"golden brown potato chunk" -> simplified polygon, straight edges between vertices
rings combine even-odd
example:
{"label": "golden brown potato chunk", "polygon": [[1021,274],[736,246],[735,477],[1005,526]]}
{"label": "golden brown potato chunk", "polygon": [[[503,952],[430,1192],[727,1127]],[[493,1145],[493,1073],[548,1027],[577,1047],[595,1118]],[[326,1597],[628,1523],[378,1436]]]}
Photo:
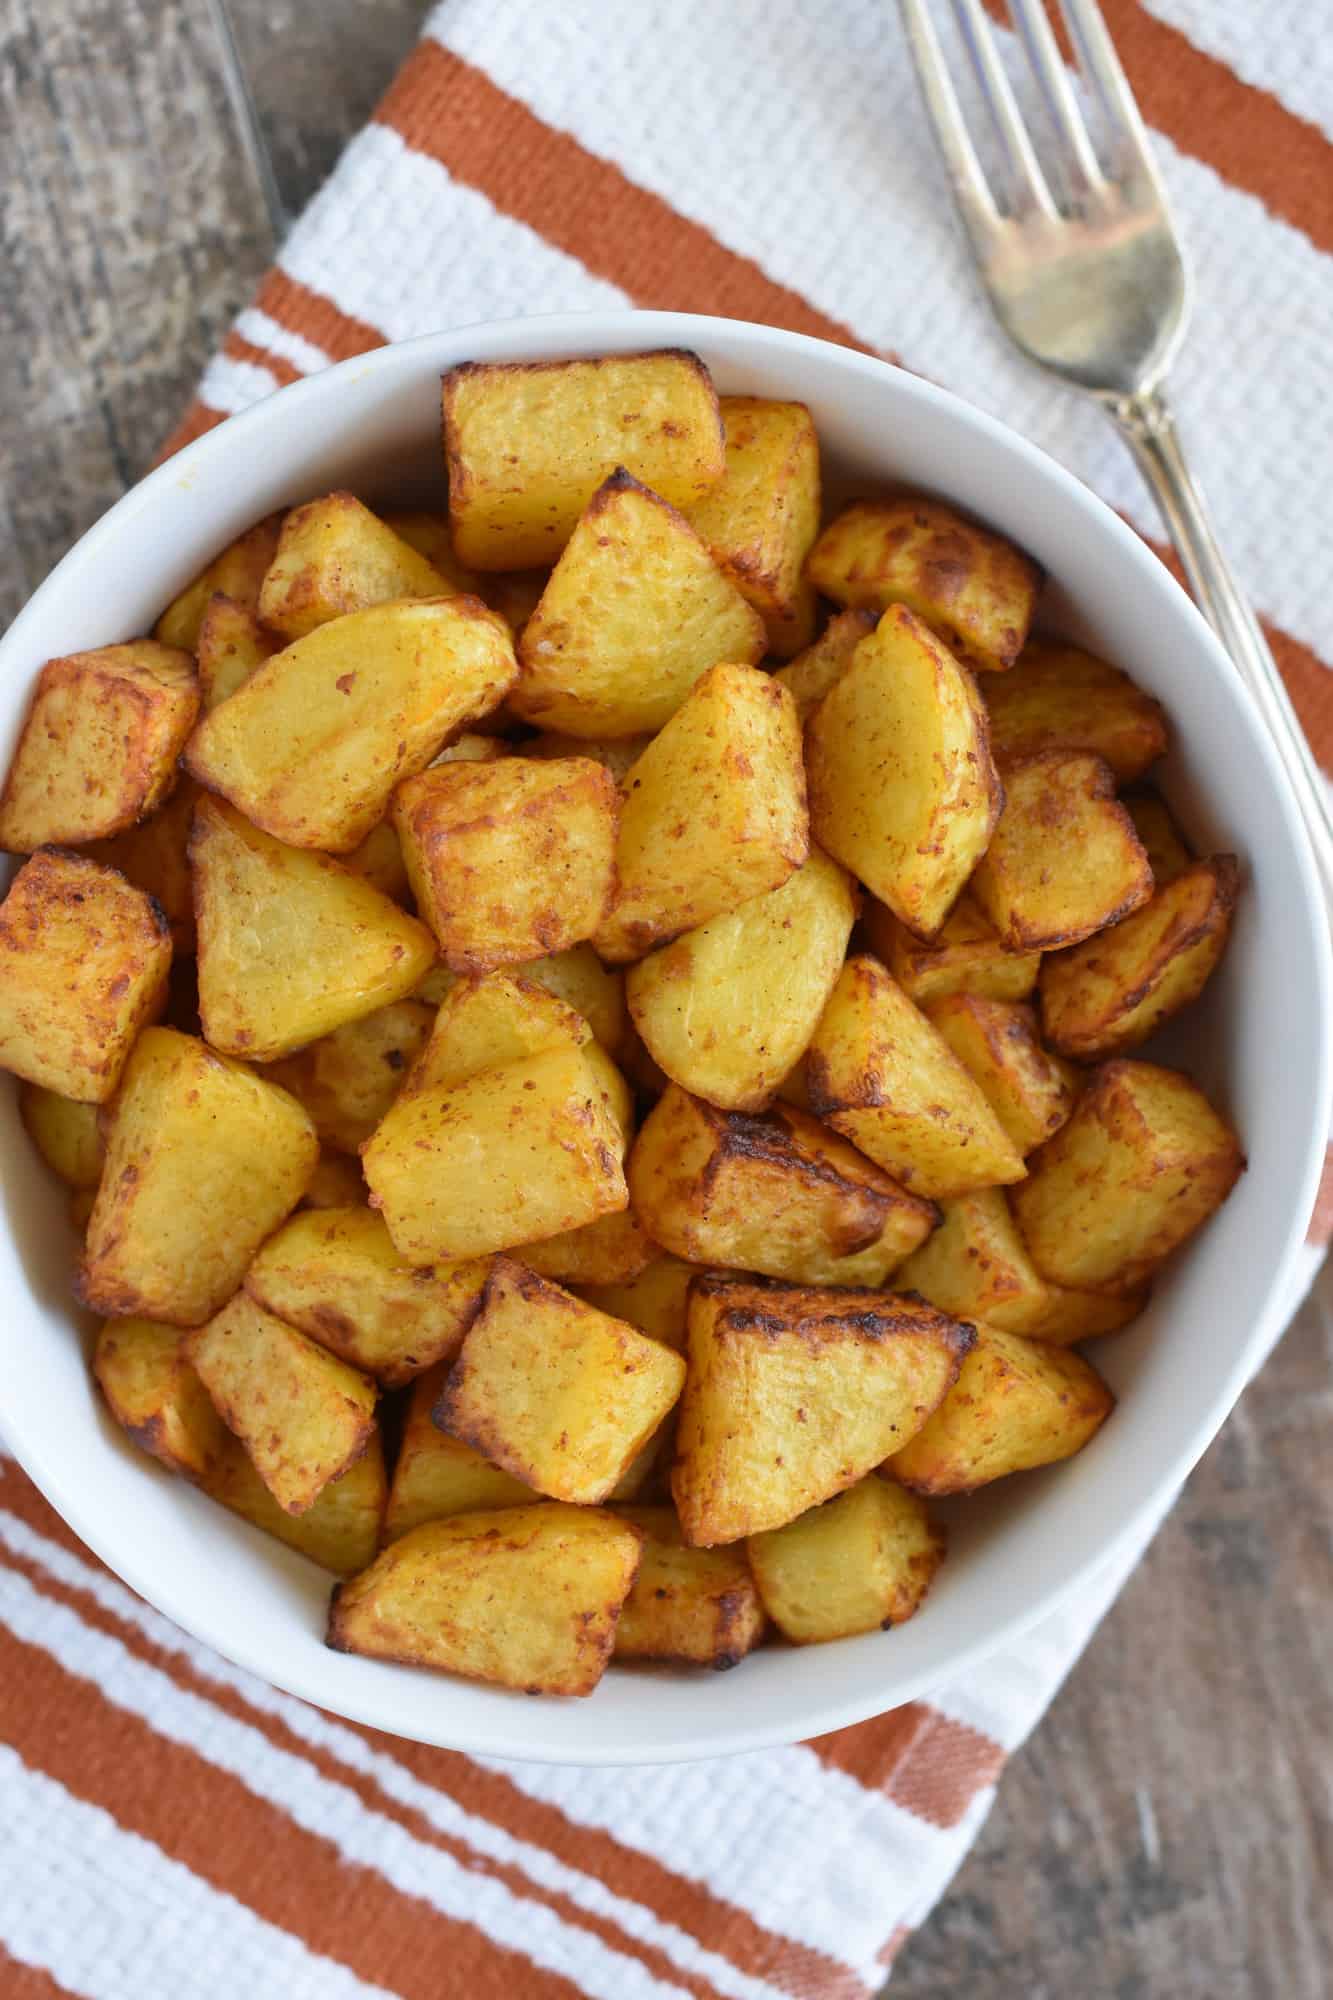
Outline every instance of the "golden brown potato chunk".
{"label": "golden brown potato chunk", "polygon": [[737,1664],[761,1641],[765,1626],[764,1609],[743,1550],[694,1548],[686,1545],[671,1506],[617,1506],[616,1513],[639,1529],[644,1537],[639,1570],[617,1626],[614,1657],[663,1660],[727,1670]]}
{"label": "golden brown potato chunk", "polygon": [[458,763],[436,767],[404,783],[395,795],[394,817],[417,906],[439,941],[446,963],[457,972],[482,972],[566,949],[589,938],[605,917],[614,892],[619,793],[605,768],[585,757],[545,762],[509,758],[494,764]]}
{"label": "golden brown potato chunk", "polygon": [[406,866],[397,832],[390,817],[378,823],[358,846],[339,857],[341,865],[393,900],[405,904],[411,899]]}
{"label": "golden brown potato chunk", "polygon": [[531,1487],[482,1457],[469,1446],[441,1431],[432,1417],[448,1373],[448,1363],[441,1363],[413,1382],[384,1519],[383,1540],[386,1544],[424,1522],[466,1513],[532,1503],[536,1497]]}
{"label": "golden brown potato chunk", "polygon": [[228,1428],[240,1439],[265,1484],[285,1513],[303,1514],[325,1486],[364,1452],[374,1432],[375,1383],[240,1293],[220,1313],[186,1337],[183,1350]]}
{"label": "golden brown potato chunk", "polygon": [[857,502],[843,511],[822,533],[809,558],[806,571],[816,588],[840,604],[882,611],[891,605],[905,605],[931,628],[961,663],[990,673],[1012,668],[1025,642],[1042,579],[1038,566],[1012,543],[970,521],[939,502],[911,495],[877,502]]}
{"label": "golden brown potato chunk", "polygon": [[1102,757],[1122,784],[1137,778],[1167,749],[1167,721],[1160,704],[1120,670],[1078,647],[1047,639],[1031,639],[1010,673],[985,685],[993,752],[1001,767],[1045,751],[1086,751]]}
{"label": "golden brown potato chunk", "polygon": [[1014,1213],[1034,1264],[1051,1282],[1080,1290],[1133,1292],[1209,1217],[1230,1191],[1245,1164],[1236,1135],[1192,1081],[1179,1072],[1141,1061],[1117,1058],[1092,1074],[1068,1122],[1033,1159],[1029,1178],[1014,1196]]}
{"label": "golden brown potato chunk", "polygon": [[1156,888],[1160,890],[1188,868],[1194,858],[1167,806],[1155,792],[1140,789],[1124,793],[1122,801],[1134,824],[1136,832],[1148,856]]}
{"label": "golden brown potato chunk", "polygon": [[373,1560],[379,1541],[387,1485],[382,1443],[376,1430],[361,1456],[342,1474],[326,1483],[307,1510],[296,1516],[284,1511],[261,1479],[240,1440],[225,1431],[223,1453],[201,1482],[211,1499],[337,1576],[353,1576]]}
{"label": "golden brown potato chunk", "polygon": [[280,1057],[410,994],[418,985],[435,957],[435,943],[427,929],[368,883],[329,858],[283,844],[252,825],[224,801],[204,797],[196,810],[189,848],[196,905],[199,1002],[205,1037],[219,1051],[265,1061]]}
{"label": "golden brown potato chunk", "polygon": [[968,992],[999,1000],[1025,1000],[1035,989],[1040,967],[1040,953],[1009,951],[969,893],[963,892],[933,940],[925,942],[915,938],[881,902],[868,898],[862,920],[869,947],[887,966],[908,997],[921,1007],[948,993]]}
{"label": "golden brown potato chunk", "polygon": [[804,1076],[810,1109],[913,1193],[931,1199],[1022,1179],[1023,1160],[975,1080],[875,958],[861,956],[848,959],[807,1052]]}
{"label": "golden brown potato chunk", "polygon": [[612,1285],[632,1281],[656,1259],[659,1253],[632,1209],[627,1208],[571,1231],[521,1246],[522,1261],[532,1270],[560,1284],[580,1289],[594,1285]]}
{"label": "golden brown potato chunk", "polygon": [[349,492],[338,491],[290,510],[283,523],[279,544],[260,591],[258,613],[264,624],[289,640],[299,638],[334,618],[390,601],[447,597],[456,593],[450,580]]}
{"label": "golden brown potato chunk", "polygon": [[368,1194],[360,1170],[359,1162],[337,1153],[325,1151],[321,1154],[313,1175],[302,1199],[302,1207],[313,1209],[341,1208],[366,1204]]}
{"label": "golden brown potato chunk", "polygon": [[777,1528],[858,1481],[917,1431],[951,1385],[972,1342],[972,1331],[924,1304],[883,1292],[768,1286],[750,1280],[707,1276],[693,1281],[688,1312],[688,1370],[671,1485],[686,1542],[705,1547]]}
{"label": "golden brown potato chunk", "polygon": [[937,999],[925,1008],[926,1017],[977,1083],[1019,1154],[1025,1156],[1058,1129],[1071,1112],[1075,1094],[1059,1065],[1040,1044],[1034,1010],[1024,1004],[984,998],[974,994],[954,994]]}
{"label": "golden brown potato chunk", "polygon": [[649,1115],[631,1151],[626,1171],[634,1206],[654,1239],[674,1254],[695,1263],[751,1271],[801,1284],[878,1285],[926,1238],[937,1218],[932,1204],[915,1198],[812,1117],[782,1104],[762,1117],[722,1112],[672,1085]]}
{"label": "golden brown potato chunk", "polygon": [[94,1190],[100,1181],[105,1151],[100,1129],[98,1108],[95,1104],[76,1101],[38,1085],[26,1083],[20,1087],[19,1104],[23,1124],[41,1156],[56,1175],[70,1187],[77,1190]]}
{"label": "golden brown potato chunk", "polygon": [[277,549],[283,516],[280,510],[257,523],[236,539],[187,586],[160,617],[153,636],[161,643],[194,652],[207,608],[215,594],[222,593],[249,610],[256,609],[263,580]]}
{"label": "golden brown potato chunk", "polygon": [[297,1213],[264,1244],[245,1277],[245,1290],[259,1305],[390,1388],[403,1385],[440,1360],[454,1357],[480,1306],[490,1267],[481,1258],[426,1268],[407,1264],[395,1249],[382,1220],[366,1206],[336,1208]]}
{"label": "golden brown potato chunk", "polygon": [[624,1136],[601,1079],[582,1048],[569,1044],[473,1076],[458,1085],[402,1095],[363,1151],[363,1171],[397,1248],[414,1264],[482,1255],[574,1229],[628,1206],[622,1163]]}
{"label": "golden brown potato chunk", "polygon": [[603,1047],[615,1054],[623,1041],[627,1024],[623,973],[603,966],[591,944],[586,943],[515,966],[514,972],[524,980],[537,983],[584,1018]]}
{"label": "golden brown potato chunk", "polygon": [[209,711],[231,695],[282,645],[277,635],[267,632],[252,609],[225,595],[215,594],[209,601],[198,631],[196,661],[203,711]]}
{"label": "golden brown potato chunk", "polygon": [[920,1498],[886,1477],[872,1473],[853,1487],[805,1513],[783,1527],[748,1538],[748,1558],[765,1610],[786,1638],[796,1644],[821,1643],[902,1624],[918,1610],[946,1553],[945,1531],[931,1524]]}
{"label": "golden brown potato chunk", "polygon": [[588,1695],[597,1684],[611,1656],[618,1616],[639,1564],[640,1535],[632,1525],[600,1510],[547,1502],[426,1522],[390,1544],[367,1570],[334,1590],[326,1642],[336,1650],[425,1665],[534,1694]]}
{"label": "golden brown potato chunk", "polygon": [[171,941],[165,918],[148,897],[109,868],[60,850],[42,850],[20,867],[0,908],[0,1067],[47,1089],[82,1102],[104,1102],[112,1095],[140,1028],[163,1010],[171,961]]}
{"label": "golden brown potato chunk", "polygon": [[110,1410],[136,1445],[177,1472],[196,1481],[204,1481],[223,1452],[226,1429],[198,1377],[184,1356],[182,1329],[143,1318],[129,1317],[105,1321],[98,1335],[93,1356],[93,1371]]}
{"label": "golden brown potato chunk", "polygon": [[432,1010],[416,1000],[400,1000],[335,1030],[283,1061],[266,1065],[266,1075],[296,1096],[311,1116],[322,1145],[355,1156],[387,1113],[430,1036],[436,1018]]}
{"label": "golden brown potato chunk", "polygon": [[815,592],[804,576],[804,562],[818,531],[821,494],[819,443],[810,412],[803,403],[730,395],[719,400],[725,433],[726,469],[723,478],[690,513],[691,523],[711,549],[716,561],[764,620],[770,653],[787,660],[810,643],[815,623]]}
{"label": "golden brown potato chunk", "polygon": [[493,1267],[482,1308],[467,1335],[434,1414],[439,1426],[542,1494],[573,1503],[594,1504],[606,1499],[679,1398],[686,1370],[681,1357],[624,1322],[614,1320],[509,1258],[501,1258]]}
{"label": "golden brown potato chunk", "polygon": [[625,989],[629,1010],[643,1042],[664,1073],[686,1089],[725,1109],[761,1111],[808,1044],[841,968],[856,912],[855,892],[843,870],[815,847],[804,865],[777,888],[689,932],[629,969]]}
{"label": "golden brown potato chunk", "polygon": [[964,1360],[956,1382],[922,1428],[889,1462],[892,1473],[919,1494],[968,1493],[998,1478],[1066,1459],[1082,1449],[1112,1410],[1115,1398],[1089,1364],[1071,1351],[990,1327],[977,1327],[975,1344]]}
{"label": "golden brown potato chunk", "polygon": [[257,1248],[300,1200],[318,1160],[318,1142],[305,1111],[287,1093],[174,1029],[151,1027],[140,1035],[108,1119],[106,1160],[76,1287],[85,1304],[108,1315],[141,1315],[185,1326],[197,1325],[214,1315],[237,1288]]}
{"label": "golden brown potato chunk", "polygon": [[916,936],[936,935],[992,835],[1003,797],[990,753],[985,711],[970,677],[915,614],[898,605],[885,614],[811,716],[805,734],[813,837],[858,877]]}
{"label": "golden brown potato chunk", "polygon": [[689,508],[722,478],[725,468],[723,432],[716,394],[700,358],[681,349],[639,354],[532,364],[464,364],[446,372],[443,384],[443,418],[453,544],[459,558],[483,571],[526,569],[555,561],[599,485],[620,465],[676,507]]}
{"label": "golden brown potato chunk", "polygon": [[601,1311],[629,1323],[681,1353],[685,1350],[687,1298],[690,1284],[698,1268],[669,1255],[659,1255],[641,1273],[625,1282],[611,1284],[578,1286],[579,1292]]}
{"label": "golden brown potato chunk", "polygon": [[482,977],[460,977],[440,1003],[429,1038],[407,1078],[403,1091],[407,1096],[431,1089],[451,1088],[486,1070],[498,1069],[549,1049],[585,1045],[593,1038],[585,1019],[544,987],[513,974],[495,973]]}
{"label": "golden brown potato chunk", "polygon": [[703,673],[720,661],[758,662],[765,650],[765,625],[682,514],[621,469],[597,490],[561,555],[518,644],[522,673],[509,698],[512,710],[531,723],[579,737],[613,737],[656,731],[668,720]]}
{"label": "golden brown potato chunk", "polygon": [[1152,871],[1128,813],[1115,797],[1114,775],[1101,757],[1052,750],[1008,767],[1005,776],[1005,805],[988,848],[971,878],[973,895],[1006,944],[1015,949],[1046,949],[1071,945],[1127,917],[1147,901],[1153,890]]}
{"label": "golden brown potato chunk", "polygon": [[225,796],[255,824],[291,845],[345,853],[355,848],[384,816],[396,784],[422,770],[454,731],[490,712],[504,696],[518,669],[504,622],[472,597],[384,603],[323,624],[261,665],[232,696],[203,718],[187,747],[187,764],[202,785]]}
{"label": "golden brown potato chunk", "polygon": [[836,614],[818,637],[785,666],[776,670],[774,677],[789,689],[797,703],[802,721],[806,720],[844,671],[860,641],[874,631],[878,620],[877,613],[848,608]]}
{"label": "golden brown potato chunk", "polygon": [[482,595],[494,580],[470,569],[460,562],[453,551],[448,514],[425,510],[388,510],[382,512],[380,518],[393,533],[425,559],[455,592]]}
{"label": "golden brown potato chunk", "polygon": [[1126,920],[1068,950],[1048,956],[1043,963],[1040,985],[1043,1029],[1053,1048],[1084,1061],[1125,1053],[1139,1045],[1199,996],[1223,954],[1229,936],[1239,879],[1236,857],[1222,855],[1193,864],[1157,890],[1149,902]]}
{"label": "golden brown potato chunk", "polygon": [[703,676],[633,768],[626,782],[617,853],[619,890],[608,917],[593,940],[599,956],[613,964],[641,957],[655,944],[700,925],[783,883],[808,857],[809,837],[799,720],[793,698],[768,675],[749,666],[719,665]]}
{"label": "golden brown potato chunk", "polygon": [[90,844],[83,850],[90,859],[117,871],[157,903],[169,922],[175,953],[188,956],[195,950],[195,929],[188,847],[194,810],[201,793],[191,778],[182,775],[168,798],[148,819],[106,840]]}
{"label": "golden brown potato chunk", "polygon": [[184,652],[145,639],[50,660],[42,669],[0,796],[0,848],[27,854],[47,845],[89,843],[117,834],[156,811],[175,782],[178,758],[196,719],[200,698],[193,660]]}

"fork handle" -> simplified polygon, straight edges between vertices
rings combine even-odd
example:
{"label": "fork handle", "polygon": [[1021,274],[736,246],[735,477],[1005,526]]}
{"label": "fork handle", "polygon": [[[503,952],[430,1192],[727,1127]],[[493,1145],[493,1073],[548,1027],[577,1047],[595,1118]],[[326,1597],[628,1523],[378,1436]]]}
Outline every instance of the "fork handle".
{"label": "fork handle", "polygon": [[1171,411],[1160,389],[1104,399],[1155,497],[1182,562],[1192,594],[1232,658],[1273,739],[1304,818],[1329,911],[1333,914],[1333,813],[1326,784],[1290,700],[1271,649],[1217,539],[1201,489],[1187,467]]}

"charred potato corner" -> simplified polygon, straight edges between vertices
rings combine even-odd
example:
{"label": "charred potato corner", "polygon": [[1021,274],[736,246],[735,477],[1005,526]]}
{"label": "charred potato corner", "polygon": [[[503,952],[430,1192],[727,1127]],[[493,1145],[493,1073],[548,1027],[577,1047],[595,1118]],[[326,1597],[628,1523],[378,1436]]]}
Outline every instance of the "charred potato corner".
{"label": "charred potato corner", "polygon": [[0,1045],[36,1155],[64,1186],[78,1242],[71,1287],[102,1321],[90,1362],[107,1410],[145,1457],[331,1573],[329,1646],[538,1694],[586,1696],[618,1661],[730,1669],[758,1646],[828,1643],[916,1615],[948,1553],[935,1505],[1089,1447],[1114,1403],[1083,1343],[1113,1335],[1144,1309],[1156,1273],[1223,1202],[1244,1165],[1239,1138],[1190,1077],[1149,1059],[1148,1037],[1198,998],[1224,953],[1243,878],[1231,855],[1194,855],[1150,781],[1171,722],[1123,664],[1032,633],[1043,577],[1005,534],[928,497],[887,491],[828,509],[812,415],[802,404],[717,392],[696,355],[667,351],[535,365],[462,365],[445,376],[439,507],[376,513],[352,492],[297,496],[218,554],[143,636],[44,664],[0,793],[0,840],[18,864],[0,910]]}

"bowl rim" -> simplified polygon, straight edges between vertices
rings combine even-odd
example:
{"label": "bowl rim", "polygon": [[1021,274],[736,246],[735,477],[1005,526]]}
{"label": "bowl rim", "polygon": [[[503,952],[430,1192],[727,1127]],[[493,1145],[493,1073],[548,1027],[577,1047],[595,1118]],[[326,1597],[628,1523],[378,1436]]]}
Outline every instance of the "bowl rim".
{"label": "bowl rim", "polygon": [[[1192,625],[1202,661],[1232,685],[1277,804],[1296,864],[1296,898],[1314,941],[1317,1014],[1326,1022],[1333,1011],[1333,952],[1310,844],[1274,745],[1221,644],[1180,585],[1130,525],[1050,454],[966,399],[874,354],[782,328],[717,316],[611,307],[478,322],[428,332],[348,358],[278,390],[205,432],[152,469],[82,534],[32,594],[0,640],[0,673],[71,571],[99,559],[103,546],[179,484],[192,482],[213,455],[261,434],[276,416],[325,401],[335,406],[343,385],[369,374],[413,373],[433,351],[475,338],[490,360],[527,360],[586,350],[591,327],[615,354],[673,347],[702,350],[740,335],[777,357],[830,356],[870,387],[891,379],[895,394],[946,411],[1063,488],[1070,505],[1095,517],[1098,531],[1117,543],[1152,591],[1172,594]],[[1252,1374],[1274,1344],[1292,1310],[1296,1266],[1318,1186],[1333,1105],[1333,1049],[1324,1035],[1309,1095],[1312,1117],[1300,1202],[1292,1210],[1275,1256],[1264,1304],[1233,1364],[1195,1419],[1188,1448],[1178,1451],[1168,1470],[1130,1505],[1108,1540],[971,1642],[953,1651],[945,1668],[900,1677],[888,1707],[915,1700],[961,1677],[1062,1609],[1093,1579],[1111,1570],[1173,1504],[1180,1485],[1214,1438]],[[265,1683],[328,1711],[389,1734],[409,1735],[393,1721],[392,1681],[383,1703],[338,1696],[299,1671],[277,1674],[220,1607],[212,1619],[181,1610],[175,1589],[153,1578],[151,1562],[120,1546],[73,1475],[30,1443],[6,1432],[0,1403],[0,1440],[68,1525],[109,1570],[182,1630]],[[469,1727],[462,1745],[448,1728],[409,1739],[474,1755],[569,1766],[651,1765],[742,1754],[824,1735],[886,1712],[886,1700],[873,1692],[821,1702],[815,1690],[797,1732],[786,1722],[745,1721],[739,1702],[737,1722],[720,1745],[716,1729],[629,1752],[617,1746],[572,1745],[560,1738],[516,1748],[504,1728]]]}

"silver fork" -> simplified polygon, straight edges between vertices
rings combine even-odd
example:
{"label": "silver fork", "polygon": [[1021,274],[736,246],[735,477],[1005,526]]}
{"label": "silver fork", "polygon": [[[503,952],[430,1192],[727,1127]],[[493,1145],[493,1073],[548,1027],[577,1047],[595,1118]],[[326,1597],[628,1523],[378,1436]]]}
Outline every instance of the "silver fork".
{"label": "silver fork", "polygon": [[1201,491],[1188,470],[1162,384],[1185,332],[1192,295],[1189,274],[1133,96],[1095,0],[1059,0],[1081,71],[1106,126],[1107,166],[1100,163],[1041,0],[1009,0],[1009,10],[1044,101],[1055,144],[1046,148],[1055,181],[1044,170],[1002,64],[982,0],[950,0],[1003,160],[1003,186],[992,190],[976,153],[926,0],[898,0],[925,100],[993,310],[1012,340],[1027,357],[1095,397],[1118,426],[1156,499],[1196,600],[1227,649],[1276,743],[1308,830],[1327,900],[1333,910],[1333,819],[1327,790],[1287,694],[1271,650],[1216,537]]}

